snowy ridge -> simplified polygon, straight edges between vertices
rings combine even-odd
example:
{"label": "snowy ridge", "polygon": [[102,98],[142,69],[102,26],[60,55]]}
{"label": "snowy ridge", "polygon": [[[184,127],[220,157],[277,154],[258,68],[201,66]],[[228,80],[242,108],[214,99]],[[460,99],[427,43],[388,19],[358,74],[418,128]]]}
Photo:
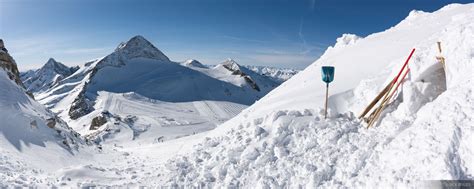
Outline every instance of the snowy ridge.
{"label": "snowy ridge", "polygon": [[261,75],[263,75],[271,78],[275,81],[279,83],[282,83],[297,74],[300,70],[291,69],[287,68],[277,68],[275,67],[261,66],[245,65],[244,67],[253,71]]}
{"label": "snowy ridge", "polygon": [[182,64],[186,66],[190,66],[202,68],[206,68],[208,67],[202,64],[202,63],[198,61],[193,59],[189,59],[189,60],[184,61]]}

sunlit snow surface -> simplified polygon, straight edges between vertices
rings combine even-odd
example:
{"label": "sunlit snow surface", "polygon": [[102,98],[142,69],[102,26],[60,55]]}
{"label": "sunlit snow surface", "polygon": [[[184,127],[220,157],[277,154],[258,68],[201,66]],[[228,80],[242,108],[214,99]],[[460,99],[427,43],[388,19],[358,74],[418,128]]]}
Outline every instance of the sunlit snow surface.
{"label": "sunlit snow surface", "polygon": [[[460,5],[456,4],[447,6],[433,13],[414,11],[402,22],[388,30],[355,40],[338,40],[347,44],[330,47],[321,58],[235,117],[211,131],[158,143],[148,142],[140,144],[106,142],[100,150],[93,150],[86,147],[76,155],[64,156],[62,151],[45,146],[35,157],[42,159],[44,155],[64,157],[61,168],[38,164],[29,157],[2,155],[0,161],[0,177],[3,185],[72,186],[146,186],[204,187],[279,188],[314,187],[335,188],[382,188],[415,187],[424,180],[453,179],[473,179],[473,139],[472,134],[474,123],[473,81],[474,47],[474,4]],[[395,100],[382,115],[382,121],[367,130],[356,117],[398,71],[412,48],[417,48],[410,64],[411,73]],[[330,117],[325,121],[321,116],[325,85],[320,80],[320,65],[332,65],[336,67],[336,77],[330,88]],[[133,98],[143,99],[145,105],[153,102],[134,94],[98,93],[98,100],[108,95],[123,102]],[[437,50],[436,41],[441,41],[448,68],[443,79],[440,63],[436,61]],[[2,150],[8,153],[23,154],[3,146],[8,144],[3,143]],[[194,110],[190,105],[182,109]],[[35,151],[36,145],[30,145],[30,149]]]}

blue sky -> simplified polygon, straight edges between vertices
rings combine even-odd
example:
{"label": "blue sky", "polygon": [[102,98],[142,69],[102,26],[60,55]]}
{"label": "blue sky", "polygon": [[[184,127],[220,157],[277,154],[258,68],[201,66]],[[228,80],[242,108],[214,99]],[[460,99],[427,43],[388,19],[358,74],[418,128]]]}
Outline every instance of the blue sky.
{"label": "blue sky", "polygon": [[467,3],[473,1],[423,0],[329,0],[325,1],[315,0],[289,0],[285,1],[251,0],[191,0],[187,1],[181,0],[50,0],[0,0],[0,38],[3,38],[9,51],[16,60],[21,70],[39,67],[51,57],[68,65],[78,65],[92,59],[104,56],[112,52],[119,43],[139,34],[144,36],[174,61],[182,61],[192,58],[207,64],[217,64],[228,58],[232,58],[241,64],[274,66],[278,67],[303,68],[315,61],[327,47],[335,43],[335,39],[345,33],[352,33],[362,36],[387,29],[401,21],[413,9],[432,11],[452,2]]}

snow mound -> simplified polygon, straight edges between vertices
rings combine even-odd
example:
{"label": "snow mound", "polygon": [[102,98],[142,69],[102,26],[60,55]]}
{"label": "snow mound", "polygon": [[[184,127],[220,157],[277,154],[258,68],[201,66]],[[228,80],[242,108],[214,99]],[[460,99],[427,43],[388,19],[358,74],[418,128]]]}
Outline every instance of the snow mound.
{"label": "snow mound", "polygon": [[[177,186],[214,187],[245,187],[280,188],[316,187],[331,188],[363,188],[414,187],[426,180],[472,180],[474,175],[473,164],[472,135],[474,115],[473,85],[474,43],[471,39],[474,34],[474,3],[441,9],[433,13],[413,15],[386,31],[370,35],[335,50],[328,49],[323,56],[303,71],[284,83],[237,116],[214,130],[188,154],[171,159],[165,166],[166,174],[155,182]],[[354,115],[359,113],[398,72],[412,48],[417,48],[409,64],[410,74],[382,115],[380,121],[372,128],[366,129]],[[336,76],[329,89],[329,118],[322,121],[321,114],[325,96],[325,84],[318,78],[322,64],[336,66]],[[435,57],[439,55],[436,42],[442,41],[443,54],[446,60],[446,70]]]}
{"label": "snow mound", "polygon": [[346,46],[354,44],[361,39],[363,39],[363,38],[354,34],[343,34],[341,37],[337,38],[336,43],[334,46],[334,48],[342,48]]}

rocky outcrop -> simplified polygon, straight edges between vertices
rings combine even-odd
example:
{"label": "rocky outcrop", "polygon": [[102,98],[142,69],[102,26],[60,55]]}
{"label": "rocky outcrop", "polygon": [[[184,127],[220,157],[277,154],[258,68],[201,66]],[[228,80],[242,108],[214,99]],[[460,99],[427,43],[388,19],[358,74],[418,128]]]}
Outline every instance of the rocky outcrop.
{"label": "rocky outcrop", "polygon": [[230,59],[229,59],[222,63],[221,65],[228,70],[232,72],[232,75],[238,75],[244,78],[245,80],[251,87],[252,88],[257,91],[260,91],[260,89],[256,82],[248,75],[243,72],[242,72],[240,67],[234,60]]}
{"label": "rocky outcrop", "polygon": [[89,129],[92,130],[97,130],[100,126],[104,125],[107,121],[106,117],[102,115],[98,116],[93,118]]}
{"label": "rocky outcrop", "polygon": [[93,103],[89,101],[85,95],[85,88],[83,88],[83,89],[75,99],[72,104],[69,110],[68,114],[70,117],[70,118],[74,120],[86,115],[94,110],[93,106],[91,104]]}
{"label": "rocky outcrop", "polygon": [[[2,39],[0,39],[0,67],[4,69],[7,73],[9,78],[22,88],[25,89],[25,88],[20,78],[20,73],[18,69],[17,65],[14,59],[10,55],[7,50]],[[33,96],[31,93],[27,93],[29,96],[33,98]]]}
{"label": "rocky outcrop", "polygon": [[54,128],[56,126],[57,120],[54,118],[50,118],[46,120],[47,122],[47,126],[50,128]]}

